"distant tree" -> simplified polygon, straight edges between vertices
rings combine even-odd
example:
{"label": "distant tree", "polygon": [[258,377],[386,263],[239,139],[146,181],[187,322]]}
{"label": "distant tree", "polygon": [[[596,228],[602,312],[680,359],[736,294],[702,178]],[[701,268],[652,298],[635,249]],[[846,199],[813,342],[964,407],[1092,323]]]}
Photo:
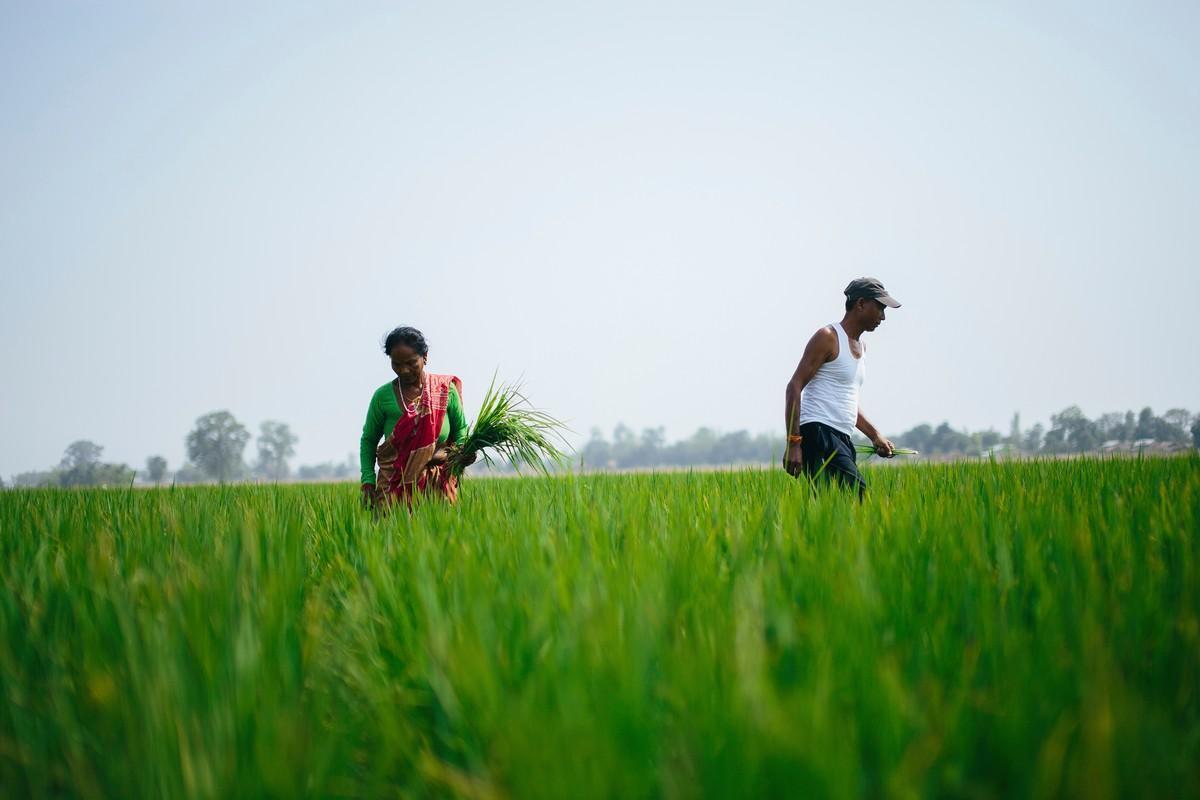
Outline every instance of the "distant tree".
{"label": "distant tree", "polygon": [[130,483],[134,476],[133,470],[126,465],[113,463],[101,463],[99,460],[104,448],[86,440],[79,440],[68,446],[52,482],[64,487],[83,486],[116,486]]}
{"label": "distant tree", "polygon": [[1156,417],[1153,437],[1156,441],[1165,443],[1180,444],[1185,443],[1189,437],[1189,432],[1187,428],[1182,429],[1171,424],[1161,417]]}
{"label": "distant tree", "polygon": [[1052,452],[1072,452],[1081,453],[1097,449],[1102,442],[1096,424],[1087,418],[1078,406],[1070,406],[1056,415],[1052,415],[1050,429],[1046,435],[1046,448]]}
{"label": "distant tree", "polygon": [[187,462],[186,462],[176,470],[174,476],[174,482],[178,484],[191,484],[203,482],[208,476],[195,465]]}
{"label": "distant tree", "polygon": [[974,443],[968,434],[954,430],[945,420],[933,432],[929,445],[929,452],[936,454],[954,454],[967,453],[972,450]]}
{"label": "distant tree", "polygon": [[1134,439],[1151,439],[1155,437],[1155,417],[1150,407],[1144,407],[1139,414],[1134,435]]}
{"label": "distant tree", "polygon": [[148,479],[156,485],[160,483],[164,479],[167,469],[167,460],[161,456],[156,455],[148,458],[146,464],[146,471]]}
{"label": "distant tree", "polygon": [[1193,446],[1200,449],[1200,415],[1197,416],[1190,429],[1193,441]]}
{"label": "distant tree", "polygon": [[747,460],[750,440],[749,434],[742,430],[721,435],[717,440],[707,463],[720,464],[727,464],[740,463]]}
{"label": "distant tree", "polygon": [[103,447],[87,440],[77,440],[66,448],[59,467],[61,473],[59,477],[59,484],[65,486],[85,486],[97,483],[97,473]]}
{"label": "distant tree", "polygon": [[660,465],[662,457],[662,447],[665,440],[665,433],[662,427],[644,429],[626,457],[630,461],[629,466],[638,467],[648,467]]}
{"label": "distant tree", "polygon": [[295,473],[300,480],[305,481],[340,479],[345,479],[357,474],[357,469],[352,459],[346,462],[338,463],[330,461],[312,465],[301,465]]}
{"label": "distant tree", "polygon": [[1022,444],[1022,435],[1020,423],[1020,416],[1019,412],[1015,412],[1010,423],[1010,429],[1008,437],[1005,441],[1013,448],[1020,449]]}
{"label": "distant tree", "polygon": [[1044,428],[1040,423],[1036,423],[1033,427],[1026,432],[1024,441],[1022,446],[1022,450],[1027,453],[1037,453],[1043,448],[1043,436]]}
{"label": "distant tree", "polygon": [[1173,408],[1164,413],[1161,418],[1161,424],[1157,427],[1161,435],[1155,437],[1167,441],[1178,443],[1185,443],[1189,437],[1190,426],[1192,418],[1190,412],[1182,408]]}
{"label": "distant tree", "polygon": [[1094,422],[1081,415],[1072,429],[1070,439],[1073,451],[1081,453],[1093,451],[1099,449],[1102,441]]}
{"label": "distant tree", "polygon": [[619,424],[614,428],[612,450],[614,459],[619,466],[637,466],[636,461],[637,441],[633,431],[623,424]]}
{"label": "distant tree", "polygon": [[18,474],[13,477],[13,486],[26,488],[47,487],[60,485],[59,480],[61,473],[58,469],[50,471],[30,471]]}
{"label": "distant tree", "polygon": [[592,428],[589,440],[581,450],[581,461],[584,468],[591,469],[604,469],[615,465],[611,463],[612,459],[612,448],[599,428]]}
{"label": "distant tree", "polygon": [[764,433],[754,437],[752,444],[753,450],[752,462],[774,464],[779,462],[786,448],[786,443],[782,435]]}
{"label": "distant tree", "polygon": [[1174,408],[1169,410],[1162,415],[1162,419],[1171,425],[1177,427],[1182,430],[1187,430],[1192,420],[1192,415],[1187,409],[1179,408]]}
{"label": "distant tree", "polygon": [[98,464],[104,448],[88,440],[78,440],[67,446],[59,466],[65,470],[91,466]]}
{"label": "distant tree", "polygon": [[1122,434],[1119,438],[1125,442],[1133,442],[1136,438],[1136,431],[1137,423],[1135,415],[1131,410],[1125,413],[1124,423],[1122,427]]}
{"label": "distant tree", "polygon": [[989,429],[989,430],[978,432],[976,435],[981,450],[991,450],[1003,441],[1001,435],[995,430]]}
{"label": "distant tree", "polygon": [[897,446],[915,449],[922,453],[932,453],[932,446],[933,430],[929,424],[920,424],[908,431],[897,436],[894,442]]}
{"label": "distant tree", "polygon": [[243,469],[243,451],[252,435],[226,410],[208,413],[197,419],[195,428],[188,435],[186,441],[188,458],[208,477],[223,482],[240,476]]}
{"label": "distant tree", "polygon": [[659,463],[662,449],[665,443],[665,431],[663,427],[659,427],[643,429],[640,437],[639,446],[643,463],[647,465],[653,465]]}
{"label": "distant tree", "polygon": [[91,478],[91,485],[100,486],[126,486],[132,483],[135,476],[134,470],[124,464],[112,463],[97,464]]}
{"label": "distant tree", "polygon": [[270,421],[266,421],[261,424],[259,437],[257,441],[258,457],[256,471],[259,475],[274,480],[281,480],[287,477],[289,473],[288,459],[294,455],[294,446],[298,440],[285,423]]}
{"label": "distant tree", "polygon": [[1123,421],[1124,417],[1120,412],[1109,412],[1102,415],[1094,421],[1098,435],[1102,441],[1115,440],[1122,440],[1123,429],[1124,425]]}
{"label": "distant tree", "polygon": [[677,443],[670,448],[670,463],[686,466],[709,464],[713,463],[713,454],[719,438],[715,431],[706,427],[701,427],[689,438]]}
{"label": "distant tree", "polygon": [[334,466],[332,462],[325,462],[325,463],[314,465],[302,465],[298,467],[296,475],[299,480],[304,481],[312,481],[332,478],[334,473]]}

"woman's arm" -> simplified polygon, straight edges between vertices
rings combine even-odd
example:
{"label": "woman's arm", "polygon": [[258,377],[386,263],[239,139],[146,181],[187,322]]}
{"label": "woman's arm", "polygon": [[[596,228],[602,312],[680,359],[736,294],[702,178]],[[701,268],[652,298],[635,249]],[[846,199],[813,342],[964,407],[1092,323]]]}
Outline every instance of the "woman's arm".
{"label": "woman's arm", "polygon": [[449,397],[447,405],[447,413],[450,427],[447,444],[457,444],[465,438],[467,430],[467,423],[462,402],[456,388],[452,384],[449,391]]}
{"label": "woman's arm", "polygon": [[376,448],[383,432],[384,420],[384,413],[378,392],[373,396],[367,411],[360,441],[360,462],[361,482],[364,486],[369,485],[373,486],[376,482],[375,470],[376,454]]}

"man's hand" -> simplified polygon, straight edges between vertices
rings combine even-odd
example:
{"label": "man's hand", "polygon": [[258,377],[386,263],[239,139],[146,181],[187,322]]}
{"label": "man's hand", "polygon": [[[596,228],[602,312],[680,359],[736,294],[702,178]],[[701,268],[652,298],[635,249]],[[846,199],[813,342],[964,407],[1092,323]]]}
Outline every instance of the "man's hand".
{"label": "man's hand", "polygon": [[888,458],[894,457],[895,453],[893,443],[885,437],[879,436],[872,441],[876,454],[883,457]]}
{"label": "man's hand", "polygon": [[794,477],[799,475],[803,468],[803,456],[800,442],[790,442],[787,447],[783,461],[784,470]]}
{"label": "man's hand", "polygon": [[377,489],[374,484],[364,483],[361,487],[361,501],[364,508],[373,509],[377,503],[379,498]]}

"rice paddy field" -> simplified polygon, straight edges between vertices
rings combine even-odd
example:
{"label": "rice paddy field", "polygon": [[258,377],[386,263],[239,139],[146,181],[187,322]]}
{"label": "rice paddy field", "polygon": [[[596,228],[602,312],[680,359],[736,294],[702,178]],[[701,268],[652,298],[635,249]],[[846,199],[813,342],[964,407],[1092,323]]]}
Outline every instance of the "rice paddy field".
{"label": "rice paddy field", "polygon": [[929,465],[869,471],[872,492],[863,504],[834,491],[816,493],[777,470],[467,481],[458,508],[432,504],[377,520],[360,509],[355,485],[2,492],[0,501],[0,793],[7,797],[823,797],[1199,796],[1200,792],[1200,457]]}

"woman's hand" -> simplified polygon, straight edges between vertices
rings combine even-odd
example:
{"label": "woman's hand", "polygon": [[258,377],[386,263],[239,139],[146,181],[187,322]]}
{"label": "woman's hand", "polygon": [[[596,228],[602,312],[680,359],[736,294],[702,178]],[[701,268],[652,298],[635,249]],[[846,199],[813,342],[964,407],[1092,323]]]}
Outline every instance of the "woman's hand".
{"label": "woman's hand", "polygon": [[433,468],[447,463],[452,459],[456,461],[464,467],[474,463],[476,460],[476,453],[470,453],[463,455],[455,445],[449,445],[437,449],[431,457],[426,468]]}
{"label": "woman's hand", "polygon": [[361,502],[364,508],[373,509],[378,502],[379,498],[377,489],[374,484],[364,483],[361,487]]}

